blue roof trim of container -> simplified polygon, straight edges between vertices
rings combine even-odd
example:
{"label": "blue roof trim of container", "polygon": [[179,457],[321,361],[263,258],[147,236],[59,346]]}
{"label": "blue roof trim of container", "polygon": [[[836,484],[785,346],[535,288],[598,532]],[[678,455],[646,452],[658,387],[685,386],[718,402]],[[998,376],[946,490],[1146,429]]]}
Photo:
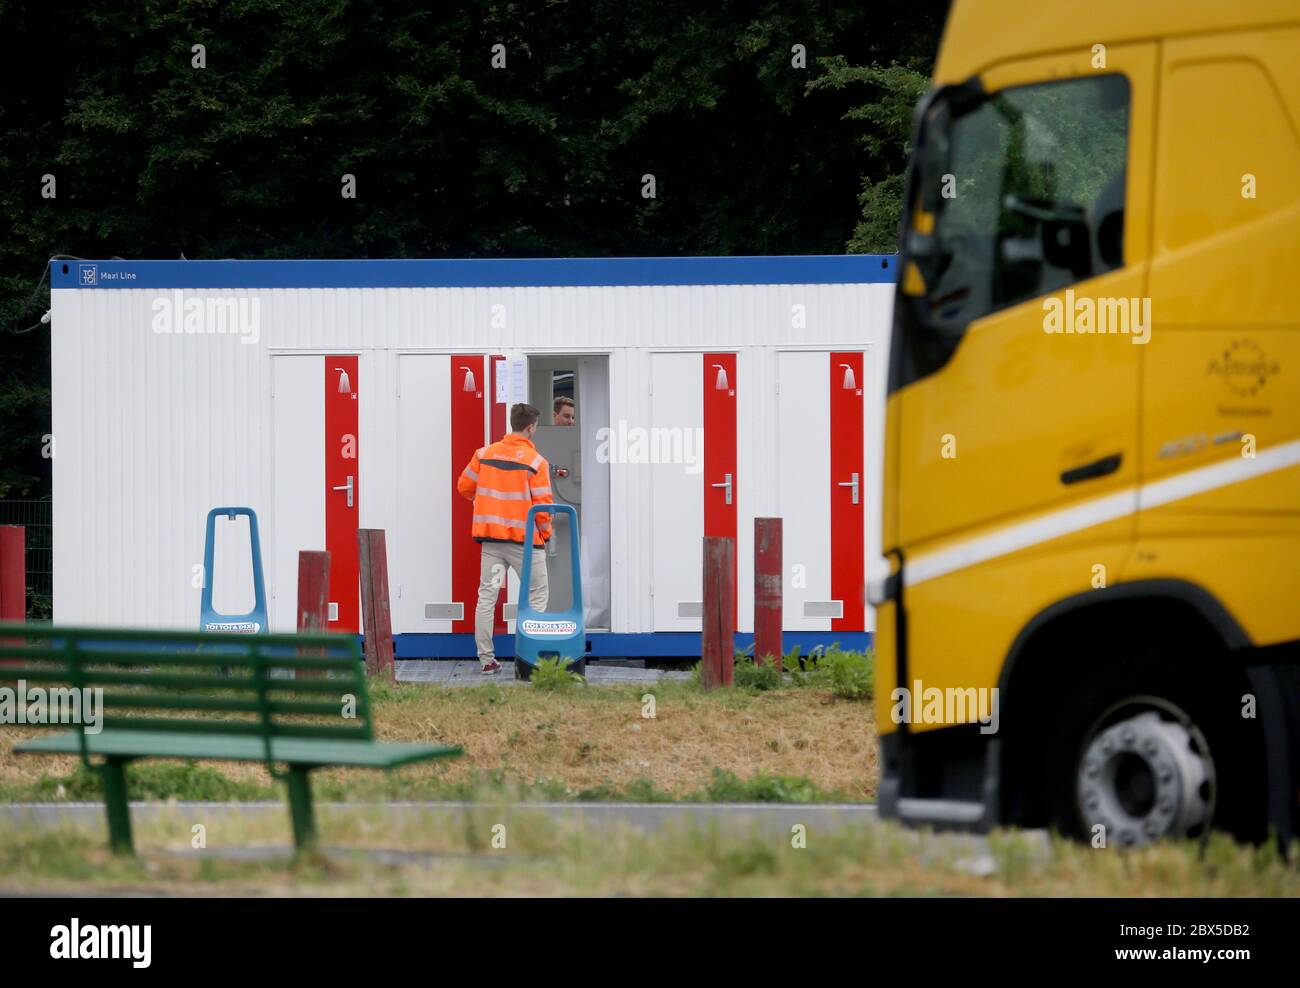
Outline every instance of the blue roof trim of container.
{"label": "blue roof trim of container", "polygon": [[52,288],[131,289],[382,288],[425,287],[533,287],[892,283],[897,279],[897,255],[797,255],[769,256],[602,258],[314,260],[153,260],[51,261]]}

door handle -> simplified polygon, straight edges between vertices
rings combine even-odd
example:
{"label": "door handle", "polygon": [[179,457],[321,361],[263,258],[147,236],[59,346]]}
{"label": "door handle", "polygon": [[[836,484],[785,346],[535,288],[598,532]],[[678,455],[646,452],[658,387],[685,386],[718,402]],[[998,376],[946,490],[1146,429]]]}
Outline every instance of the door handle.
{"label": "door handle", "polygon": [[1100,477],[1116,472],[1119,468],[1123,454],[1113,454],[1086,464],[1063,471],[1060,475],[1061,482],[1066,485]]}
{"label": "door handle", "polygon": [[714,483],[709,486],[716,488],[721,488],[725,489],[725,504],[732,505],[732,493],[733,485],[731,473],[724,473],[725,481],[721,483]]}
{"label": "door handle", "polygon": [[349,474],[346,484],[332,487],[331,489],[335,491],[346,491],[347,495],[346,506],[351,509],[354,505],[354,477]]}
{"label": "door handle", "polygon": [[836,486],[843,487],[848,487],[852,489],[851,499],[851,503],[855,505],[859,504],[859,489],[860,485],[859,480],[860,474],[855,472],[851,474],[851,480],[847,482],[838,482]]}

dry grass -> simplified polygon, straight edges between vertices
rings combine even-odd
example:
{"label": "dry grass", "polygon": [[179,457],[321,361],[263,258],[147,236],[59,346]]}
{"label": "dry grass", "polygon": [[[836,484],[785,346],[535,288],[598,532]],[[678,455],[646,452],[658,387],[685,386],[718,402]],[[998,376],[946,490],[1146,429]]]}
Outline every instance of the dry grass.
{"label": "dry grass", "polygon": [[[711,783],[716,768],[745,780],[764,775],[805,779],[823,795],[854,800],[873,799],[878,778],[877,747],[870,703],[837,700],[829,692],[805,688],[767,692],[719,691],[705,694],[688,682],[654,685],[655,717],[643,717],[647,687],[586,687],[554,694],[519,685],[452,689],[418,683],[374,688],[374,721],[381,740],[455,743],[465,749],[465,757],[405,767],[390,774],[326,768],[313,776],[323,798],[440,798],[490,777],[521,787],[542,786],[549,797],[588,793],[612,797],[650,789],[665,797],[684,798],[698,793]],[[49,777],[66,778],[79,764],[75,757],[14,756],[12,744],[41,730],[10,727],[0,731],[0,792],[19,799]],[[235,782],[270,787],[265,769],[255,764],[209,763],[214,771]],[[196,798],[179,791],[178,798]]]}

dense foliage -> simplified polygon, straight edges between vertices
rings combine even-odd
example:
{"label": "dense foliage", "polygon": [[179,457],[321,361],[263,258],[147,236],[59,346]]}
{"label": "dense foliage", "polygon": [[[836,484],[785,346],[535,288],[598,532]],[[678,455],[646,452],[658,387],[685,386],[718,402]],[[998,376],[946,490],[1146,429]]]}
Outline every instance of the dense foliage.
{"label": "dense foliage", "polygon": [[[48,328],[11,335],[37,321],[49,303],[45,289],[27,304],[47,259],[56,253],[88,257],[265,257],[556,256],[808,253],[893,250],[901,172],[913,106],[929,72],[947,4],[934,0],[791,0],[705,4],[683,0],[615,0],[437,3],[414,0],[161,0],[65,7],[0,0],[0,319],[0,497],[49,493],[41,436],[49,431]],[[356,198],[342,196],[343,175],[355,176]],[[195,68],[194,45],[204,45],[207,67]],[[654,175],[655,198],[644,197],[645,175]]]}

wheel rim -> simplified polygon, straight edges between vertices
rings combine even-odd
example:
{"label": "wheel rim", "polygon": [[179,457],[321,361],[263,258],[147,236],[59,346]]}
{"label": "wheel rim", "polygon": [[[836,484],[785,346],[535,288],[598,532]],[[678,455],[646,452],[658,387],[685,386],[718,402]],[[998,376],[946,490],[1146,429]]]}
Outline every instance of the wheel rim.
{"label": "wheel rim", "polygon": [[1125,846],[1142,846],[1163,838],[1197,837],[1206,834],[1213,816],[1215,793],[1214,763],[1203,734],[1183,710],[1158,697],[1132,697],[1112,707],[1089,731],[1077,764],[1076,789],[1079,813],[1088,836],[1097,835],[1097,827],[1103,827],[1107,845],[1112,842]]}

